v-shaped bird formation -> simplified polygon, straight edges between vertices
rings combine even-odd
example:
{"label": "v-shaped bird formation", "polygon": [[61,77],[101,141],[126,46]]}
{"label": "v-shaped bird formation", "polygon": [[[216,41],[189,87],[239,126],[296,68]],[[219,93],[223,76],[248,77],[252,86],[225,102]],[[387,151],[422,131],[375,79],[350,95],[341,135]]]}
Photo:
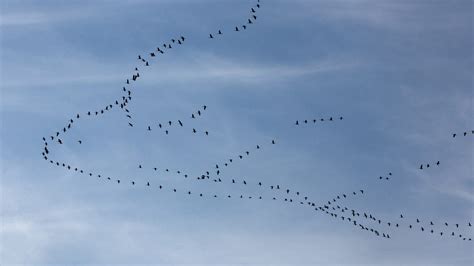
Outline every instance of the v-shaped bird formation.
{"label": "v-shaped bird formation", "polygon": [[[68,119],[64,126],[47,137],[42,138],[44,145],[42,153],[43,158],[53,166],[60,167],[75,173],[80,176],[87,176],[105,180],[111,184],[132,186],[157,192],[180,194],[184,197],[206,198],[214,200],[219,199],[223,200],[233,198],[244,200],[268,200],[296,206],[303,206],[314,212],[326,215],[341,222],[382,238],[391,239],[400,229],[404,228],[414,232],[430,234],[440,237],[449,237],[471,242],[471,221],[457,222],[437,221],[433,222],[433,219],[411,218],[401,214],[391,218],[381,218],[377,215],[367,210],[362,211],[347,206],[358,197],[363,197],[370,193],[370,188],[362,188],[344,193],[339,193],[325,202],[315,202],[308,193],[303,193],[297,188],[281,183],[267,183],[255,176],[243,177],[226,176],[226,170],[253,159],[252,155],[278,147],[278,143],[285,140],[275,136],[262,143],[258,143],[251,147],[244,148],[238,153],[223,159],[199,173],[190,173],[186,170],[184,165],[179,169],[173,169],[160,165],[147,165],[141,162],[137,162],[137,175],[142,175],[147,169],[157,175],[161,175],[182,177],[189,182],[212,182],[216,184],[228,184],[245,188],[258,188],[251,194],[232,193],[223,190],[213,193],[180,189],[180,186],[165,185],[151,179],[135,178],[127,178],[112,176],[56,159],[53,159],[52,152],[54,148],[50,144],[61,145],[82,145],[86,138],[71,140],[67,138],[67,133],[79,124],[82,119],[100,118],[110,111],[119,110],[124,113],[126,125],[131,130],[143,130],[150,133],[159,132],[165,136],[177,130],[185,130],[192,134],[201,134],[208,137],[211,133],[207,130],[199,127],[199,118],[209,111],[207,105],[201,104],[187,117],[172,120],[152,121],[148,124],[140,125],[134,120],[130,106],[134,89],[132,85],[143,76],[139,69],[151,67],[156,60],[160,60],[161,55],[175,51],[189,41],[187,37],[181,35],[177,35],[168,41],[160,44],[148,53],[136,55],[137,65],[130,76],[126,77],[120,94],[116,100],[99,108],[79,113]],[[257,13],[262,7],[260,0],[250,8],[249,15],[239,24],[211,31],[208,35],[202,37],[214,42],[224,37],[228,34],[240,34],[257,24]],[[301,128],[311,125],[316,126],[345,121],[344,116],[337,115],[333,116],[310,116],[304,119],[297,119],[287,124]],[[392,182],[395,176],[390,172],[372,178],[383,183]],[[441,162],[436,160],[431,162],[422,162],[418,168],[422,170],[439,167]],[[453,133],[452,137],[465,137],[474,135],[474,130],[458,133]]]}

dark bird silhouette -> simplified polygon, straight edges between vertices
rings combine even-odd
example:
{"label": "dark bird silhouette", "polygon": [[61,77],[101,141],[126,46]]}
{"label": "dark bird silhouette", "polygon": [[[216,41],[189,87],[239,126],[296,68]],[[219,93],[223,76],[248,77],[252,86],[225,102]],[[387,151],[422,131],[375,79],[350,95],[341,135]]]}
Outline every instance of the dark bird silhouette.
{"label": "dark bird silhouette", "polygon": [[420,165],[420,170],[424,169],[423,168],[423,164]]}
{"label": "dark bird silhouette", "polygon": [[455,138],[456,134],[455,132],[453,135],[453,138]]}
{"label": "dark bird silhouette", "polygon": [[299,121],[297,119],[295,124],[298,125],[299,125]]}
{"label": "dark bird silhouette", "polygon": [[207,131],[204,132],[206,133],[204,134],[209,135],[209,132]]}
{"label": "dark bird silhouette", "polygon": [[203,110],[206,110],[207,108],[207,106],[205,105],[203,105]]}
{"label": "dark bird silhouette", "polygon": [[222,35],[222,33],[220,29],[218,32],[219,35]]}
{"label": "dark bird silhouette", "polygon": [[272,144],[275,144],[275,140],[272,140]]}
{"label": "dark bird silhouette", "polygon": [[149,125],[148,127],[148,131],[151,131],[151,127]]}
{"label": "dark bird silhouette", "polygon": [[196,131],[193,127],[193,133],[196,133]]}
{"label": "dark bird silhouette", "polygon": [[58,138],[58,142],[59,144],[63,144],[62,140]]}
{"label": "dark bird silhouette", "polygon": [[239,31],[238,27],[236,25],[235,30],[235,31]]}
{"label": "dark bird silhouette", "polygon": [[253,23],[249,18],[248,20],[248,24],[252,24]]}
{"label": "dark bird silhouette", "polygon": [[178,121],[179,124],[182,128],[183,124],[179,119]]}
{"label": "dark bird silhouette", "polygon": [[212,38],[210,39],[214,38],[212,34],[209,34],[209,38]]}
{"label": "dark bird silhouette", "polygon": [[77,141],[79,142],[77,143],[82,144],[82,141],[80,140]]}
{"label": "dark bird silhouette", "polygon": [[128,123],[130,127],[133,127],[133,124],[129,123]]}

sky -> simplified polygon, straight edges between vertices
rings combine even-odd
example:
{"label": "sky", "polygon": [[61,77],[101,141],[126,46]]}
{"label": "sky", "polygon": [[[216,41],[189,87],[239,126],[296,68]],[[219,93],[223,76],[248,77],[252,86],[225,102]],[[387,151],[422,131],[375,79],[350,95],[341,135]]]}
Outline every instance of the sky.
{"label": "sky", "polygon": [[[474,265],[473,241],[420,231],[420,226],[447,234],[453,231],[471,239],[474,201],[473,144],[473,126],[473,3],[468,0],[261,0],[256,22],[236,33],[234,27],[245,23],[256,0],[180,0],[26,1],[3,0],[0,5],[0,174],[0,265],[62,265],[402,265]],[[340,220],[341,211],[336,218],[298,203],[283,202],[285,191],[268,189],[271,183],[302,193],[319,206],[343,193],[350,195],[337,203],[400,225],[398,229],[357,216],[358,223],[391,235],[389,240]],[[100,110],[123,94],[121,90],[137,65],[140,72],[128,107],[135,127],[130,127],[124,112],[117,106],[95,118],[87,118],[86,112]],[[103,175],[99,178],[57,167],[42,159],[45,138],[60,130],[73,118],[73,128],[63,137],[64,145],[49,141],[52,159]],[[187,40],[151,60],[147,68],[137,58],[183,35]],[[222,183],[194,178],[206,171],[215,172],[215,164],[220,164]],[[173,126],[167,136],[156,125],[181,119],[185,127]],[[153,171],[152,167],[172,169],[170,173]],[[199,109],[203,112],[196,120],[189,117]],[[235,161],[226,168],[222,164],[231,157]],[[188,179],[175,173],[176,169],[189,174]],[[251,200],[237,198],[240,194],[254,196]],[[432,167],[419,170],[421,163]],[[388,180],[378,178],[393,173]],[[219,197],[199,197],[198,193]]]}

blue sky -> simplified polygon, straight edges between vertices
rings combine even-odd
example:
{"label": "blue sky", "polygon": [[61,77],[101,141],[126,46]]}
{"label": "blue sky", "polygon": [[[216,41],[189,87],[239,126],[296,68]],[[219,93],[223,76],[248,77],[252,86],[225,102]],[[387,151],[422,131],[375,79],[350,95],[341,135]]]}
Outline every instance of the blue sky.
{"label": "blue sky", "polygon": [[[262,1],[257,21],[246,30],[234,33],[233,28],[245,22],[255,1],[127,0],[105,1],[5,1],[1,3],[0,37],[1,79],[1,195],[0,264],[36,264],[276,265],[473,265],[473,243],[407,228],[419,218],[424,227],[449,233],[442,223],[462,224],[456,232],[472,238],[473,204],[473,137],[458,134],[473,129],[472,1],[400,0]],[[139,67],[141,78],[136,82],[130,107],[135,125],[132,129],[118,107],[95,119],[80,118],[65,137],[63,146],[50,143],[55,159],[123,180],[121,184],[51,166],[42,159],[43,139],[61,129],[76,114],[99,110],[116,99],[137,63],[137,54],[144,55],[181,34],[186,37],[185,43],[150,61],[151,67]],[[277,184],[305,195],[319,205],[343,193],[364,189],[364,193],[341,201],[341,205],[402,225],[398,229],[359,218],[361,223],[391,235],[391,239],[382,238],[306,206],[269,200],[273,197],[284,198],[284,193],[258,188],[256,183]],[[193,177],[249,149],[250,155],[222,171],[221,178],[249,181],[249,185],[209,182],[151,170],[155,167],[181,170]],[[295,120],[344,116],[344,120],[296,126]],[[181,119],[187,127],[171,129],[166,136],[155,125]],[[208,107],[197,121],[189,116],[203,105]],[[261,195],[265,200],[242,200],[237,195]],[[442,164],[420,171],[419,165],[438,161]],[[221,28],[223,35],[211,40],[207,36]],[[198,198],[199,191],[219,198]],[[389,172],[393,173],[391,180],[378,180]],[[159,183],[167,188],[166,192],[155,188]],[[194,127],[202,134],[193,134],[189,128]],[[150,133],[146,129],[147,124],[154,126]],[[131,180],[141,184],[132,187]]]}

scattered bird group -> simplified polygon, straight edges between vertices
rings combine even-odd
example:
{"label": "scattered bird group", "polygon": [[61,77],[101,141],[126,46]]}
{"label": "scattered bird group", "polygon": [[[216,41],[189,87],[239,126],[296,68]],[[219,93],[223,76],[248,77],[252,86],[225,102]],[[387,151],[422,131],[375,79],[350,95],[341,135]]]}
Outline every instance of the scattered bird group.
{"label": "scattered bird group", "polygon": [[[248,149],[235,156],[215,165],[214,172],[208,170],[203,174],[196,176],[196,180],[208,180],[217,183],[229,182],[246,186],[252,185],[267,189],[274,194],[267,199],[284,203],[293,203],[311,207],[315,211],[322,213],[334,218],[338,218],[364,230],[385,238],[391,238],[390,234],[361,223],[360,219],[364,219],[370,222],[374,222],[376,226],[386,225],[391,228],[400,228],[404,225],[403,221],[385,221],[368,212],[360,212],[342,205],[338,201],[358,195],[364,195],[365,189],[356,190],[346,194],[342,193],[322,204],[318,204],[310,200],[308,196],[295,189],[291,189],[279,184],[265,184],[261,181],[252,182],[245,179],[238,180],[234,178],[227,179],[223,177],[222,170],[237,160],[250,156],[251,152],[262,149],[264,145],[260,144],[255,146],[252,150]],[[126,180],[119,178],[106,177],[102,175],[50,159],[50,149],[48,145],[49,139],[60,144],[64,144],[64,135],[73,128],[74,122],[84,117],[99,116],[111,110],[116,106],[125,112],[129,127],[136,127],[131,112],[127,107],[132,99],[131,83],[136,81],[141,77],[138,65],[130,77],[126,79],[124,88],[122,87],[123,95],[112,103],[93,111],[88,111],[83,114],[76,114],[75,118],[70,118],[64,127],[48,138],[43,137],[44,145],[42,153],[45,160],[52,164],[78,173],[96,177],[122,184],[127,183],[133,186],[142,185],[149,188],[155,187],[159,190],[165,190],[177,194],[179,190],[175,187],[165,187],[161,184],[157,185],[150,181],[138,182],[134,180]],[[152,61],[174,47],[182,45],[186,39],[183,35],[170,40],[170,42],[164,43],[145,55],[138,55],[137,60],[145,67],[149,67]],[[188,118],[147,125],[143,127],[149,132],[159,128],[168,134],[171,127],[185,127],[193,120],[201,116],[208,106],[203,105],[201,109],[194,112]],[[417,218],[416,223],[422,232],[438,233],[442,236],[446,235],[457,236],[461,239],[471,241],[471,238],[454,230],[448,230],[448,222],[444,223],[445,231],[435,229],[432,220],[429,224],[421,225],[421,220]],[[261,195],[251,196],[225,194],[225,195],[197,193],[186,189],[183,193],[199,197],[220,198],[256,199],[261,200],[265,198]],[[244,24],[232,27],[234,32],[244,31],[257,20],[257,10],[261,8],[259,0],[256,5],[250,9],[250,16]],[[339,120],[343,120],[343,116],[305,120],[296,120],[296,125]],[[173,172],[186,178],[190,175],[181,170],[172,170],[165,168],[151,167],[153,171],[168,174]],[[208,35],[210,39],[223,35],[223,31],[219,30]],[[199,130],[191,126],[193,135],[199,132],[209,135],[207,130]],[[379,180],[390,180],[392,173],[385,177],[380,176]],[[420,169],[429,168],[430,164],[421,164]],[[414,229],[414,223],[408,223],[407,228]],[[138,164],[138,169],[144,169],[143,164]],[[276,144],[275,138],[268,143]],[[82,144],[83,140],[76,140],[78,144]],[[461,223],[455,223],[457,230]],[[471,222],[467,222],[468,227],[471,227]],[[400,219],[404,219],[404,215],[400,215]],[[466,137],[467,131],[462,134]],[[439,160],[435,165],[440,165]],[[454,133],[453,138],[458,134]],[[474,130],[470,133],[474,134]]]}

